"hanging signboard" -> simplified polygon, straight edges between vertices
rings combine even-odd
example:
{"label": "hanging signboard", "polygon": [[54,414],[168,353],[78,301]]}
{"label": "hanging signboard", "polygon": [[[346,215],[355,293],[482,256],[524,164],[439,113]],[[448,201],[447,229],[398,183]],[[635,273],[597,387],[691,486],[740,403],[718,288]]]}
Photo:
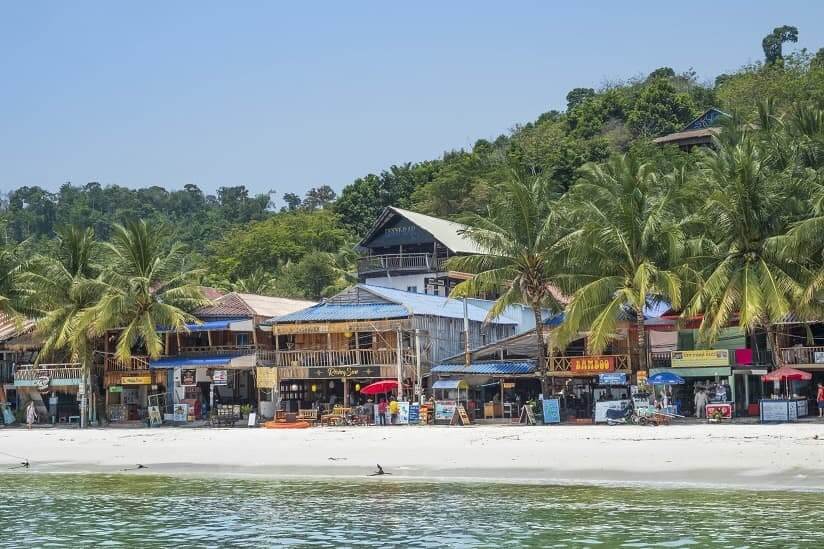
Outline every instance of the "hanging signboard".
{"label": "hanging signboard", "polygon": [[150,385],[152,381],[150,375],[141,375],[139,376],[122,376],[120,382],[123,385]]}
{"label": "hanging signboard", "polygon": [[380,376],[380,367],[367,365],[368,366],[346,366],[324,367],[312,367],[308,368],[308,379],[336,379],[354,377],[360,377],[367,378]]}
{"label": "hanging signboard", "polygon": [[598,375],[598,383],[601,385],[628,385],[628,373],[612,373],[604,373]]}
{"label": "hanging signboard", "polygon": [[591,373],[612,372],[615,368],[615,356],[582,356],[580,357],[570,357],[570,371],[578,373]]}
{"label": "hanging signboard", "polygon": [[120,385],[114,385],[109,387],[109,392],[112,393],[122,393],[123,389],[124,388]]}
{"label": "hanging signboard", "polygon": [[404,328],[408,327],[408,321],[404,319],[396,320],[357,321],[347,322],[309,323],[281,324],[273,324],[273,334],[285,335],[290,334],[311,334],[369,332],[394,331],[398,328]]}
{"label": "hanging signboard", "polygon": [[543,420],[545,424],[557,424],[561,422],[560,411],[560,400],[556,398],[549,398],[542,401]]}
{"label": "hanging signboard", "polygon": [[197,369],[180,369],[180,382],[181,386],[187,387],[196,386]]}
{"label": "hanging signboard", "polygon": [[212,373],[212,384],[217,385],[223,386],[227,385],[228,379],[227,370],[214,370]]}
{"label": "hanging signboard", "polygon": [[730,362],[728,350],[694,350],[690,351],[671,351],[671,364],[672,368],[683,367],[727,366],[731,363]]}
{"label": "hanging signboard", "polygon": [[272,388],[278,385],[278,375],[277,368],[273,367],[256,367],[256,382],[258,388]]}

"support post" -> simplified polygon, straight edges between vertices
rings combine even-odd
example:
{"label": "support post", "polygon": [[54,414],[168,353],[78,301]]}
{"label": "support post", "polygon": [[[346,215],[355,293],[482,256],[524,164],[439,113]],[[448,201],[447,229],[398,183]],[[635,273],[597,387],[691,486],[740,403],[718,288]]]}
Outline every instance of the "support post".
{"label": "support post", "polygon": [[398,393],[398,400],[402,402],[403,396],[403,390],[402,367],[402,333],[400,327],[398,327],[396,332],[397,346],[396,344],[397,352],[397,371]]}
{"label": "support post", "polygon": [[415,348],[416,370],[417,398],[419,404],[423,404],[424,398],[423,399],[422,382],[421,359],[420,334],[420,330],[416,328],[414,333],[415,341]]}

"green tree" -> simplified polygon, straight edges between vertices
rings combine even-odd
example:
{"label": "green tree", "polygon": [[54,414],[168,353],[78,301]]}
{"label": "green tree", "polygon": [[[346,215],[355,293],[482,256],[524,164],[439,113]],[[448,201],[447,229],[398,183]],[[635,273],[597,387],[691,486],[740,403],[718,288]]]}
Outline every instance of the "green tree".
{"label": "green tree", "polygon": [[773,338],[772,325],[802,304],[805,286],[809,273],[787,247],[785,236],[792,218],[787,215],[787,181],[771,169],[752,136],[745,134],[738,138],[720,143],[717,149],[709,151],[700,163],[700,181],[709,194],[701,209],[705,222],[704,232],[710,240],[697,291],[684,311],[685,315],[704,315],[698,331],[704,341],[713,342],[722,329],[737,319],[739,325],[749,333],[762,328]]}
{"label": "green tree", "polygon": [[230,289],[236,292],[261,295],[273,295],[276,283],[275,277],[262,268],[258,268],[245,277],[239,279],[230,285]]}
{"label": "green tree", "polygon": [[765,57],[766,64],[774,64],[783,61],[782,47],[784,43],[789,42],[796,43],[798,39],[798,31],[797,27],[784,25],[776,28],[762,40],[762,47]]}
{"label": "green tree", "polygon": [[555,253],[556,244],[563,235],[551,203],[552,190],[545,180],[539,178],[523,179],[513,172],[510,178],[495,188],[496,200],[485,216],[473,215],[466,219],[471,228],[465,233],[487,253],[479,255],[454,257],[447,261],[448,268],[476,274],[472,278],[457,285],[451,293],[452,297],[473,297],[487,291],[501,294],[487,315],[491,319],[497,317],[511,304],[524,303],[531,307],[535,318],[535,331],[539,345],[537,367],[542,377],[542,391],[549,395],[543,316],[544,308],[556,312],[562,310],[561,295],[554,287],[556,276],[560,273],[561,256]]}
{"label": "green tree", "polygon": [[[37,332],[42,338],[42,345],[37,357],[37,363],[64,355],[72,362],[80,362],[83,383],[87,388],[90,379],[94,342],[84,318],[85,311],[97,304],[102,294],[103,282],[98,279],[100,247],[91,228],[85,229],[73,226],[57,230],[58,245],[54,255],[37,257],[33,264],[32,269],[24,275],[25,284],[31,296],[30,302],[33,313],[37,318]],[[81,404],[81,428],[86,425],[88,411],[85,397]],[[83,393],[88,396],[88,390]]]}
{"label": "green tree", "polygon": [[591,88],[575,88],[566,95],[567,106],[567,110],[570,110],[581,104],[590,98],[595,96],[595,90]]}
{"label": "green tree", "polygon": [[638,333],[638,365],[641,370],[647,369],[644,323],[644,308],[653,302],[667,302],[677,309],[681,304],[682,278],[677,272],[684,256],[686,239],[680,219],[684,212],[680,202],[684,191],[679,178],[661,178],[648,166],[629,156],[619,156],[602,165],[588,165],[583,170],[582,178],[565,198],[566,214],[576,228],[565,241],[570,258],[564,288],[574,292],[565,312],[565,319],[557,333],[556,342],[562,349],[582,330],[588,330],[588,350],[594,354],[601,353],[615,336],[618,322],[621,318],[635,319]]}
{"label": "green tree", "polygon": [[81,321],[89,326],[94,335],[99,336],[110,330],[120,329],[115,354],[119,360],[127,361],[138,344],[153,358],[160,356],[163,350],[163,340],[156,330],[159,325],[178,331],[185,331],[185,324],[196,320],[187,312],[208,303],[196,282],[202,272],[189,268],[181,245],[177,243],[167,246],[160,227],[147,224],[143,219],[124,226],[114,225],[112,241],[105,243],[110,255],[109,266],[104,270],[102,298],[82,315]]}
{"label": "green tree", "polygon": [[671,133],[679,130],[695,116],[695,109],[689,94],[677,92],[671,82],[663,78],[657,78],[645,87],[639,96],[627,118],[628,124],[635,134],[644,137],[649,137]]}

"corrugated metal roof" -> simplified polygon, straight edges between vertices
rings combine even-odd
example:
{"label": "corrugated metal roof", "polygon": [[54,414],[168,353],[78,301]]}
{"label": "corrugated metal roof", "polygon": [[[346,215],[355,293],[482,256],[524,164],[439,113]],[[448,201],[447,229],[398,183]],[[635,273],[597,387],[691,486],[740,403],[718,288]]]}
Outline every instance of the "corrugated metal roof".
{"label": "corrugated metal roof", "polygon": [[189,367],[193,368],[200,367],[211,367],[228,366],[235,357],[225,356],[219,356],[217,357],[172,357],[159,359],[150,361],[149,367],[153,369],[163,369],[183,367]]}
{"label": "corrugated metal roof", "polygon": [[359,246],[366,246],[379,229],[395,214],[400,215],[430,234],[438,241],[455,253],[478,254],[483,252],[480,246],[463,232],[470,227],[462,224],[390,206],[385,208],[370,230],[359,244]]}
{"label": "corrugated metal roof", "polygon": [[404,306],[392,303],[378,304],[335,304],[323,303],[292,313],[268,320],[266,324],[275,323],[308,322],[316,322],[362,320],[375,320],[393,318],[405,318],[410,316],[409,310]]}
{"label": "corrugated metal roof", "polygon": [[314,301],[301,300],[232,292],[215,300],[213,304],[198,309],[193,314],[200,318],[250,318],[254,316],[269,318],[295,312],[316,304]]}
{"label": "corrugated metal roof", "polygon": [[[413,315],[427,315],[451,318],[464,318],[463,300],[452,299],[445,297],[416,293],[359,283],[358,287],[381,297],[389,301],[405,306]],[[481,322],[486,321],[487,311],[468,302],[467,309],[469,320]],[[517,325],[517,321],[502,315],[491,321],[492,323]]]}
{"label": "corrugated metal roof", "polygon": [[468,386],[464,380],[460,379],[440,379],[442,380],[437,380],[432,384],[432,389],[461,389],[468,388]]}
{"label": "corrugated metal roof", "polygon": [[509,375],[530,374],[535,372],[536,366],[534,361],[524,360],[519,361],[504,361],[482,362],[472,362],[468,368],[461,364],[443,364],[432,367],[431,372],[437,374],[485,375]]}

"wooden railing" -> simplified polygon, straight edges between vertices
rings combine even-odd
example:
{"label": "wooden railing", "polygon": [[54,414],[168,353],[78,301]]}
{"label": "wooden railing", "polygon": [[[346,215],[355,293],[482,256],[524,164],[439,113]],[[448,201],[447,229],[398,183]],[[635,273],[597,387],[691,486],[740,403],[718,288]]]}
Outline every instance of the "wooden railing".
{"label": "wooden railing", "polygon": [[391,271],[438,271],[441,267],[442,259],[433,257],[431,253],[412,253],[408,254],[391,254],[363,257],[358,260],[358,274]]}
{"label": "wooden railing", "polygon": [[60,364],[24,365],[16,367],[14,373],[14,377],[16,381],[35,381],[45,375],[52,380],[79,380],[82,375],[82,370],[78,363],[62,363]]}
{"label": "wooden railing", "polygon": [[105,354],[103,363],[104,365],[104,371],[124,371],[147,370],[149,369],[149,357],[145,356],[133,356],[127,361],[122,361],[111,354]]}
{"label": "wooden railing", "polygon": [[824,368],[824,346],[815,346],[811,347],[797,347],[781,348],[779,354],[779,359],[783,365],[794,365],[805,364],[803,365],[819,364]]}
{"label": "wooden railing", "polygon": [[255,354],[258,348],[256,345],[218,345],[214,346],[181,346],[178,355],[195,355],[199,356],[206,355],[212,355],[237,356],[251,354]]}
{"label": "wooden railing", "polygon": [[[623,372],[631,372],[631,363],[629,355],[600,355],[596,356],[556,356],[551,359],[549,363],[549,372],[560,372],[579,373],[582,375],[595,375],[612,371]],[[611,364],[611,368],[598,369],[598,367],[594,367],[584,370],[580,370],[573,368],[573,363],[581,359],[605,360],[607,364]],[[603,365],[603,362],[598,363]]]}
{"label": "wooden railing", "polygon": [[665,352],[650,352],[650,361],[649,368],[667,368],[671,367],[672,362],[670,350]]}
{"label": "wooden railing", "polygon": [[[289,350],[285,351],[263,350],[258,350],[257,355],[258,363],[279,366],[325,367],[334,366],[377,365],[397,365],[397,350],[350,349],[350,350]],[[407,364],[414,364],[414,353],[410,349],[401,353],[402,363]]]}

